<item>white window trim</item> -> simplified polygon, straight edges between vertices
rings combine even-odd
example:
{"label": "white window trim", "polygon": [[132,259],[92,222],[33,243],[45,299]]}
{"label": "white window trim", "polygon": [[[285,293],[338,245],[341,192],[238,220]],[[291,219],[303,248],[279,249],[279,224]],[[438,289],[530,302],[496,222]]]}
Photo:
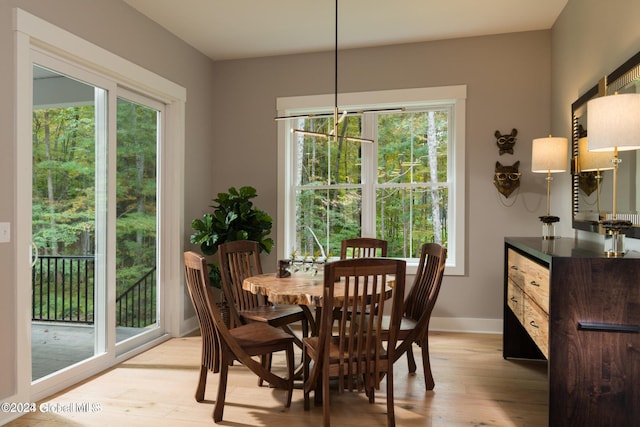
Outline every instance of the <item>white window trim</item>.
{"label": "white window trim", "polygon": [[[37,49],[54,54],[90,71],[117,81],[119,85],[136,90],[165,104],[165,136],[168,143],[163,146],[164,156],[160,166],[163,170],[162,186],[164,194],[171,194],[171,203],[158,204],[163,222],[158,226],[163,228],[164,238],[159,243],[159,253],[162,270],[157,273],[164,289],[164,299],[166,330],[169,334],[180,335],[183,331],[183,313],[184,301],[182,265],[180,261],[183,245],[184,160],[186,89],[164,78],[19,8],[14,8],[14,27],[16,60],[14,94],[16,110],[15,145],[17,166],[15,187],[16,201],[15,232],[17,237],[15,245],[17,253],[26,255],[15,258],[16,283],[31,283],[31,270],[28,256],[31,252],[31,222],[24,219],[31,218],[31,207],[20,194],[31,194],[32,82],[32,50]],[[93,364],[78,376],[67,375],[52,388],[35,388],[31,386],[30,317],[31,292],[30,287],[18,286],[16,298],[16,377],[15,394],[6,399],[12,401],[35,401],[105,369],[130,355],[119,356],[115,360]],[[0,424],[5,420],[0,415]]]}
{"label": "white window trim", "polygon": [[[339,94],[338,102],[339,108],[353,111],[366,106],[370,108],[373,104],[378,108],[393,107],[400,105],[410,108],[451,101],[455,102],[454,111],[454,128],[450,130],[455,143],[452,148],[455,161],[451,169],[456,171],[454,196],[449,199],[450,209],[461,214],[455,215],[455,232],[449,237],[456,247],[448,255],[445,275],[464,275],[466,270],[466,239],[465,186],[466,182],[465,167],[466,85],[378,91],[345,93]],[[294,173],[290,150],[286,149],[287,140],[288,122],[278,120],[278,190],[277,241],[277,255],[280,260],[286,257],[284,242],[288,242],[296,224],[292,223],[295,216],[294,205],[291,201],[292,195],[286,185],[293,179]],[[335,101],[333,93],[309,96],[281,97],[276,99],[276,107],[278,116],[326,111],[331,112]],[[408,274],[415,273],[416,264],[408,264]]]}

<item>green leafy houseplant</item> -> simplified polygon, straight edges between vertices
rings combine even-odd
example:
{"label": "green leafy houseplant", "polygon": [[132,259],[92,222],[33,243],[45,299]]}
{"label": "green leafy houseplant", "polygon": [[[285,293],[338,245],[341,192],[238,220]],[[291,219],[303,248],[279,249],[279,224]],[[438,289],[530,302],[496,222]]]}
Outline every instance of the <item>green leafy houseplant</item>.
{"label": "green leafy houseplant", "polygon": [[[217,198],[213,199],[216,204],[210,206],[214,209],[212,213],[205,213],[202,218],[193,220],[191,226],[194,231],[190,239],[191,243],[199,245],[202,253],[207,256],[216,254],[219,246],[226,242],[241,240],[252,240],[258,242],[261,250],[269,254],[275,242],[269,237],[272,227],[272,217],[265,212],[255,207],[251,200],[257,196],[256,188],[245,186],[238,189],[233,187],[229,188],[227,193],[218,193]],[[219,288],[222,284],[218,265],[210,265],[210,280],[212,285]]]}

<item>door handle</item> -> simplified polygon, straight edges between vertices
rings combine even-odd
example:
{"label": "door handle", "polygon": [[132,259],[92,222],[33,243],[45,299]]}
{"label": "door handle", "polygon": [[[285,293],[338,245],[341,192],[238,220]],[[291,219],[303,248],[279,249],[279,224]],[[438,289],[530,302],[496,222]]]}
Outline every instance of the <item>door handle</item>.
{"label": "door handle", "polygon": [[32,269],[36,264],[38,260],[39,256],[38,249],[37,245],[32,241],[30,243],[30,259],[31,257],[30,265]]}

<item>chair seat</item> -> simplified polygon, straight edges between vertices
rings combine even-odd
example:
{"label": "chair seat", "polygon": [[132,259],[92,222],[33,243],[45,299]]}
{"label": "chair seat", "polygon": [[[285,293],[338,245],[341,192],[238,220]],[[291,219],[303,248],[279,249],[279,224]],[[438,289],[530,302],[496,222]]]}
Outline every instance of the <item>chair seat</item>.
{"label": "chair seat", "polygon": [[[319,337],[309,337],[303,339],[303,342],[307,348],[307,350],[313,360],[317,360],[317,351],[319,344]],[[334,338],[330,344],[329,353],[329,359],[330,363],[338,362],[339,358],[340,350],[338,344],[338,339]],[[386,351],[382,345],[379,352],[381,360],[387,360],[387,355]]]}
{"label": "chair seat", "polygon": [[279,328],[273,327],[265,323],[259,323],[255,322],[240,326],[229,330],[230,333],[240,346],[244,348],[247,353],[252,356],[262,354],[265,346],[274,346],[278,344],[286,345],[293,342],[294,337],[283,330]]}
{"label": "chair seat", "polygon": [[[398,339],[404,339],[412,331],[418,326],[418,322],[412,319],[403,316],[400,325],[398,333]],[[388,331],[389,329],[390,316],[384,315],[382,319],[382,327],[383,331]]]}
{"label": "chair seat", "polygon": [[239,310],[238,314],[246,320],[256,322],[266,322],[273,326],[280,326],[292,323],[296,321],[305,319],[305,315],[303,309],[297,305],[284,305],[266,305],[246,310]]}

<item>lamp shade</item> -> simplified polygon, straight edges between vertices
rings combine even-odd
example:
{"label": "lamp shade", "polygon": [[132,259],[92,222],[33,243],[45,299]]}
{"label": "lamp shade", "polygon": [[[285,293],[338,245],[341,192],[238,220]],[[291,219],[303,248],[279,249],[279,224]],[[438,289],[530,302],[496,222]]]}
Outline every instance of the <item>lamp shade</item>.
{"label": "lamp shade", "polygon": [[533,140],[532,147],[532,172],[539,173],[552,173],[563,172],[567,170],[568,158],[568,142],[567,138],[549,136],[546,138],[538,138]]}
{"label": "lamp shade", "polygon": [[640,94],[628,93],[605,96],[591,100],[587,103],[588,133],[588,150],[593,151],[614,151],[617,147],[618,151],[633,150],[640,148]]}
{"label": "lamp shade", "polygon": [[614,168],[612,161],[612,154],[609,152],[588,151],[588,138],[584,137],[579,139],[578,144],[578,154],[579,168],[580,172],[598,171],[609,170]]}

